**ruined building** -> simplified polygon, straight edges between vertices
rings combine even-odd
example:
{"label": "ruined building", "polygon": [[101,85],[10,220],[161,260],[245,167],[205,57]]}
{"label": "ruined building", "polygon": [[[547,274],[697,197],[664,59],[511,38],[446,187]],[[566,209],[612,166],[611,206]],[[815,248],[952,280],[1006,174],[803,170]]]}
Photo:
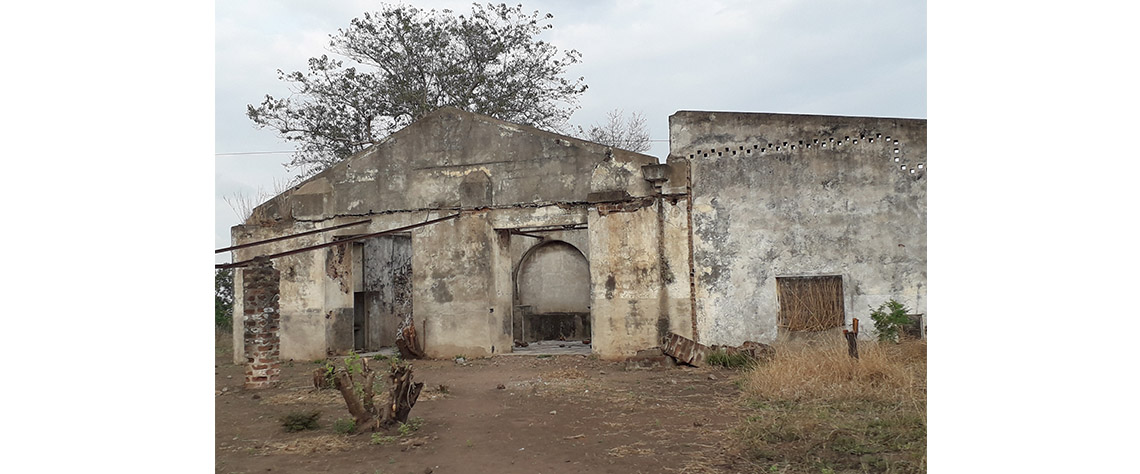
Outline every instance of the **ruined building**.
{"label": "ruined building", "polygon": [[[595,355],[619,359],[658,345],[670,331],[706,344],[738,345],[747,340],[769,342],[785,335],[845,327],[891,297],[907,305],[913,313],[926,313],[926,120],[685,111],[670,116],[670,154],[666,161],[445,107],[259,206],[245,224],[231,229],[235,246],[286,237],[233,251],[235,264],[268,255],[279,284],[272,327],[281,359],[318,359],[334,354],[392,346],[401,324],[412,323],[423,350],[430,357],[481,356],[511,352],[514,340],[588,339]],[[236,271],[235,359],[243,362],[242,273]]]}

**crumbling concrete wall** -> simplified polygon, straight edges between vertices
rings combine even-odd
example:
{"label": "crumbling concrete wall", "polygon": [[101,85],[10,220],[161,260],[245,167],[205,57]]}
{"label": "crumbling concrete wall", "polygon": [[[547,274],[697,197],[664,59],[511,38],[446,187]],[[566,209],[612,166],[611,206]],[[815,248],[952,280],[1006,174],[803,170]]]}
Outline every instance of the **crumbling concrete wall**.
{"label": "crumbling concrete wall", "polygon": [[919,313],[926,313],[926,124],[921,120],[703,112],[680,112],[670,117],[671,163],[688,162],[690,173],[697,329],[701,343],[738,345],[747,340],[767,342],[779,337],[776,277],[808,275],[843,275],[845,318],[868,318],[869,308],[893,297]]}
{"label": "crumbling concrete wall", "polygon": [[[337,314],[345,305],[343,300],[327,298],[331,294],[338,294],[344,277],[351,278],[351,274],[343,274],[337,278],[330,278],[326,269],[326,252],[318,250],[274,259],[273,264],[280,273],[280,298],[279,302],[281,350],[281,359],[313,360],[326,357],[328,346],[328,327],[335,322],[329,314]],[[312,223],[291,221],[273,224],[236,226],[230,231],[235,244],[264,240],[282,235],[302,233],[316,228]],[[234,251],[234,261],[244,261],[260,255],[267,255],[318,243],[318,237],[306,236],[286,242],[277,242]],[[241,363],[239,359],[244,350],[244,342],[235,336],[235,363]],[[240,291],[244,278],[244,270],[239,268],[235,273],[235,291]],[[244,310],[244,302],[239,298],[235,298],[235,315]],[[235,332],[240,332],[239,321],[235,321]],[[346,306],[351,309],[352,305],[350,300]],[[350,289],[351,280],[347,280]]]}
{"label": "crumbling concrete wall", "polygon": [[[411,312],[425,352],[431,357],[481,356],[510,351],[519,320],[520,273],[524,292],[575,295],[562,301],[536,300],[539,310],[577,314],[580,296],[586,285],[593,352],[607,358],[622,358],[659,345],[670,331],[706,344],[738,345],[747,340],[768,342],[779,336],[777,276],[842,275],[846,319],[866,316],[867,308],[892,297],[925,314],[925,120],[696,112],[679,112],[670,119],[671,154],[667,165],[658,165],[656,159],[445,107],[258,207],[246,223],[232,230],[235,245],[368,219],[368,224],[235,251],[235,261],[411,225],[454,214],[460,217],[411,230]],[[281,357],[315,359],[352,350],[356,294],[366,286],[362,250],[347,243],[275,259],[281,274]],[[525,259],[550,241],[562,241],[582,252],[589,274],[558,291],[525,286],[551,276],[527,274]]]}
{"label": "crumbling concrete wall", "polygon": [[633,356],[640,350],[660,346],[663,338],[670,332],[691,334],[687,239],[685,223],[685,202],[646,196],[633,203],[596,203],[590,215],[591,280],[593,297],[594,335],[593,342],[594,352],[609,360]]}
{"label": "crumbling concrete wall", "polygon": [[445,358],[460,355],[478,357],[492,355],[492,345],[497,350],[511,347],[509,324],[504,324],[503,317],[509,314],[510,308],[498,306],[495,281],[497,235],[486,216],[475,214],[417,229],[413,234],[413,267],[423,271],[413,271],[413,310],[424,325],[420,338],[424,340],[424,350],[430,357]]}

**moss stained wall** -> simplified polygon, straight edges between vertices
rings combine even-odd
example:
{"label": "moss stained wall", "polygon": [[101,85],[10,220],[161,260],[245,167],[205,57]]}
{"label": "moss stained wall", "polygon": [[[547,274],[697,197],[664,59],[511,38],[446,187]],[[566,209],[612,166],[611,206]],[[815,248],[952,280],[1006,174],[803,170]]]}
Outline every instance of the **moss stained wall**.
{"label": "moss stained wall", "polygon": [[846,319],[868,317],[868,308],[893,297],[918,312],[926,313],[926,124],[924,120],[697,112],[679,112],[670,118],[671,155],[688,160],[691,170],[697,325],[701,343],[738,345],[746,340],[769,342],[780,336],[775,277],[805,275],[843,275]]}

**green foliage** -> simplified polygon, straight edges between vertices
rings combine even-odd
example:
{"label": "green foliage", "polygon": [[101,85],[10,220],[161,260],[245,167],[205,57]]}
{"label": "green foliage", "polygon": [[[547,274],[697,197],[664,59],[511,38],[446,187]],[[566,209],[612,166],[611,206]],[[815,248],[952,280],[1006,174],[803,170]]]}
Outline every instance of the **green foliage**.
{"label": "green foliage", "polygon": [[887,302],[882,304],[879,308],[872,311],[871,316],[880,341],[884,342],[888,341],[898,343],[902,327],[910,323],[910,319],[906,316],[909,310],[902,304],[892,299]]}
{"label": "green foliage", "polygon": [[355,376],[363,373],[363,364],[361,360],[362,358],[356,353],[352,353],[344,359],[345,367],[349,374]]}
{"label": "green foliage", "polygon": [[396,442],[398,438],[390,435],[386,436],[379,433],[373,433],[371,436],[371,444],[382,445],[387,445]]}
{"label": "green foliage", "polygon": [[424,421],[423,419],[418,417],[410,418],[407,423],[399,423],[398,431],[401,436],[407,436],[416,431],[423,425]]}
{"label": "green foliage", "polygon": [[234,296],[233,273],[233,269],[219,269],[215,271],[215,324],[217,328],[228,332],[232,330]]}
{"label": "green foliage", "polygon": [[586,87],[581,77],[573,81],[563,77],[569,67],[580,61],[581,54],[575,50],[562,51],[537,37],[551,27],[552,14],[525,13],[521,6],[474,4],[470,15],[459,15],[449,10],[423,10],[407,5],[385,5],[381,11],[364,14],[333,35],[328,49],[347,59],[349,63],[323,55],[309,59],[308,72],[278,72],[279,79],[291,84],[292,96],[280,99],[268,95],[259,106],[247,105],[247,115],[257,126],[276,130],[283,139],[298,142],[298,149],[288,166],[304,178],[316,173],[441,107],[451,106],[512,122],[556,130],[564,127]]}
{"label": "green foliage", "polygon": [[355,420],[351,419],[338,419],[334,421],[333,427],[336,432],[341,434],[345,434],[352,433],[355,429]]}
{"label": "green foliage", "polygon": [[319,426],[317,422],[320,415],[319,411],[304,411],[300,412],[292,412],[280,419],[282,424],[288,432],[294,432],[308,430],[316,430]]}
{"label": "green foliage", "polygon": [[747,368],[752,366],[755,361],[747,355],[740,353],[729,353],[723,350],[718,350],[710,353],[706,356],[706,363],[710,365],[721,366],[727,368]]}

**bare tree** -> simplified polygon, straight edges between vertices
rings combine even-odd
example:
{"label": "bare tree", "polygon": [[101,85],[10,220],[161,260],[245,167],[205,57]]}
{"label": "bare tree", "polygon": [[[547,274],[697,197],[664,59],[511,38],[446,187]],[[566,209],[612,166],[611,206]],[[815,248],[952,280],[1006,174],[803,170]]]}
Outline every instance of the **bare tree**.
{"label": "bare tree", "polygon": [[646,120],[640,112],[631,113],[628,119],[623,118],[625,112],[620,109],[614,109],[607,114],[607,120],[605,124],[595,124],[586,130],[579,126],[578,131],[580,137],[594,142],[625,150],[641,153],[650,150],[650,136],[646,124]]}
{"label": "bare tree", "polygon": [[230,195],[222,197],[223,199],[239,219],[243,223],[247,221],[251,216],[254,209],[269,199],[278,195],[284,192],[298,183],[298,178],[280,180],[274,178],[273,191],[268,191],[259,186],[254,195],[248,195],[242,192],[236,192]]}

